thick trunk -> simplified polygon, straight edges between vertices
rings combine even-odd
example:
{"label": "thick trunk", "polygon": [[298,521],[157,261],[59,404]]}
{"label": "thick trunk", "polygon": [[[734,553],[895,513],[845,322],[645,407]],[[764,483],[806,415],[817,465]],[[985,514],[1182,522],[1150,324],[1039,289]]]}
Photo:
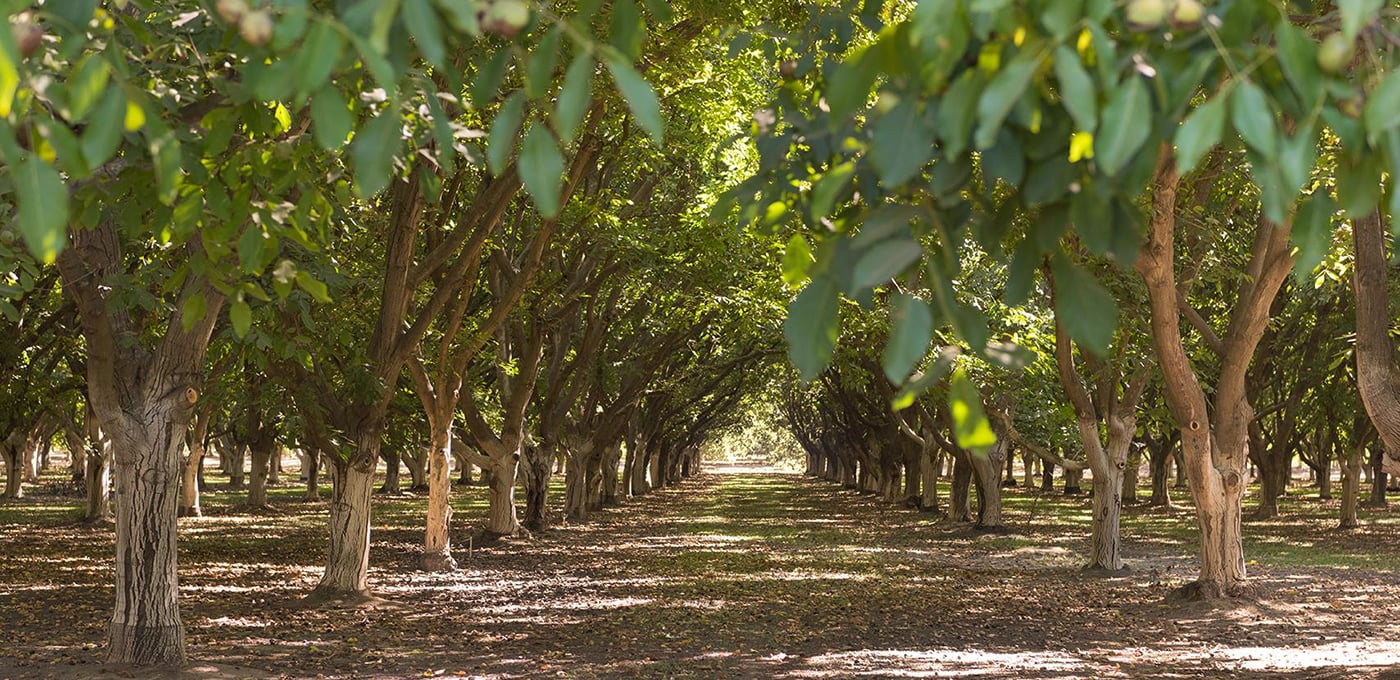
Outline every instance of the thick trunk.
{"label": "thick trunk", "polygon": [[267,490],[268,480],[273,453],[277,448],[275,443],[257,442],[249,447],[251,461],[250,482],[248,487],[247,506],[252,509],[260,509],[268,507],[267,496]]}
{"label": "thick trunk", "polygon": [[450,525],[452,511],[450,505],[452,451],[452,439],[450,429],[435,428],[431,435],[426,457],[427,473],[428,501],[422,567],[429,571],[453,571],[457,566],[451,554]]}
{"label": "thick trunk", "polygon": [[385,451],[381,455],[385,463],[385,479],[377,493],[391,495],[400,495],[402,492],[400,480],[400,473],[401,461],[399,451]]}
{"label": "thick trunk", "polygon": [[920,454],[919,459],[918,471],[921,478],[919,504],[920,509],[930,512],[940,512],[937,484],[937,478],[938,464],[935,451],[927,449]]}
{"label": "thick trunk", "polygon": [[1387,504],[1386,496],[1388,477],[1386,470],[1387,460],[1384,444],[1377,444],[1371,448],[1369,465],[1370,475],[1370,494],[1365,506],[1373,508],[1384,508]]}
{"label": "thick trunk", "polygon": [[185,664],[184,632],[178,605],[176,524],[185,434],[190,418],[189,406],[181,400],[166,399],[144,405],[144,421],[127,420],[127,430],[110,432],[116,482],[115,567],[116,580],[114,613],[109,628],[108,663],[147,666]]}
{"label": "thick trunk", "polygon": [[428,480],[428,462],[431,452],[427,449],[420,449],[403,456],[403,461],[409,472],[410,478],[410,490],[419,493],[430,490],[430,484]]}
{"label": "thick trunk", "polygon": [[[1245,581],[1246,575],[1241,529],[1243,502],[1247,481],[1243,465],[1246,458],[1242,452],[1232,458],[1240,462],[1238,467],[1217,468],[1212,462],[1212,437],[1202,428],[1192,430],[1188,427],[1182,442],[1188,463],[1188,477],[1195,502],[1200,538],[1200,573],[1198,579],[1183,590],[1182,595],[1190,599],[1216,599],[1236,594]],[[1245,445],[1244,436],[1233,438],[1242,450]]]}
{"label": "thick trunk", "polygon": [[1323,500],[1332,500],[1332,449],[1329,443],[1320,449],[1317,454],[1317,465],[1315,471],[1318,490],[1318,499]]}
{"label": "thick trunk", "polygon": [[270,486],[275,487],[281,484],[281,474],[283,470],[284,448],[279,444],[275,444],[270,454],[269,462],[267,468],[267,477],[265,481],[265,486]]}
{"label": "thick trunk", "polygon": [[647,479],[648,459],[646,449],[639,446],[637,453],[628,452],[628,469],[626,473],[630,482],[628,490],[631,497],[643,496],[651,490]]}
{"label": "thick trunk", "polygon": [[976,527],[980,529],[998,529],[1002,528],[1001,472],[1003,461],[1006,456],[1004,437],[984,455],[968,454],[971,461],[977,486],[978,508]]}
{"label": "thick trunk", "polygon": [[[371,499],[374,489],[374,467],[372,462],[359,465],[351,465],[332,458],[329,467],[333,488],[329,511],[329,546],[326,567],[319,583],[308,598],[309,603],[332,601],[359,601],[368,597],[368,575],[371,518]],[[362,451],[360,458],[373,462],[376,456],[364,456]]]}
{"label": "thick trunk", "polygon": [[81,484],[85,478],[85,474],[87,450],[85,445],[80,439],[76,439],[69,444],[70,466],[70,480],[76,484]]}
{"label": "thick trunk", "polygon": [[1047,492],[1053,491],[1055,465],[1047,461],[1042,461],[1040,491]]}
{"label": "thick trunk", "polygon": [[1082,485],[1083,469],[1070,469],[1066,468],[1063,474],[1063,493],[1066,495],[1078,495],[1082,493]]}
{"label": "thick trunk", "polygon": [[1085,569],[1115,571],[1122,570],[1125,566],[1120,555],[1120,522],[1123,500],[1122,496],[1124,469],[1111,465],[1104,470],[1093,470],[1092,522],[1089,561]]}
{"label": "thick trunk", "polygon": [[226,457],[230,479],[228,489],[233,490],[242,490],[245,486],[246,447],[240,444],[235,444],[225,447],[227,452]]}
{"label": "thick trunk", "polygon": [[970,523],[973,519],[970,506],[970,489],[973,476],[973,467],[964,454],[954,456],[950,497],[949,517],[957,521]]}
{"label": "thick trunk", "polygon": [[13,446],[9,444],[0,444],[0,457],[3,457],[5,462],[6,476],[5,498],[12,499],[18,499],[23,497],[22,453],[24,446]]}
{"label": "thick trunk", "polygon": [[1277,446],[1267,448],[1259,460],[1260,486],[1259,503],[1255,516],[1260,519],[1266,519],[1278,516],[1279,512],[1278,498],[1283,495],[1286,485],[1290,465],[1290,461],[1284,459]]}
{"label": "thick trunk", "polygon": [[306,451],[303,457],[303,463],[306,485],[305,501],[320,501],[319,481],[321,454],[319,450],[313,448]]}
{"label": "thick trunk", "polygon": [[571,522],[586,522],[589,517],[590,506],[589,499],[589,464],[593,454],[591,445],[573,447],[565,456],[565,515]]}
{"label": "thick trunk", "polygon": [[1170,440],[1163,444],[1155,444],[1156,449],[1151,451],[1149,460],[1150,464],[1151,494],[1149,501],[1149,506],[1171,508],[1172,504],[1168,488],[1170,465],[1173,456],[1174,442]]}
{"label": "thick trunk", "polygon": [[518,520],[514,494],[518,472],[520,456],[518,452],[512,452],[503,457],[494,459],[491,471],[489,490],[489,507],[486,532],[498,535],[513,535],[519,532],[521,526]]}
{"label": "thick trunk", "polygon": [[614,444],[605,450],[600,462],[601,484],[601,506],[613,506],[619,504],[619,477],[618,470],[622,454],[621,444]]}
{"label": "thick trunk", "polygon": [[552,446],[547,445],[525,447],[524,463],[523,467],[524,471],[525,507],[523,525],[534,532],[548,526],[550,520],[548,506],[548,490],[554,464],[555,454]]}
{"label": "thick trunk", "polygon": [[1383,442],[1381,461],[1385,469],[1393,474],[1400,474],[1400,375],[1396,371],[1393,346],[1390,336],[1393,318],[1389,311],[1388,265],[1385,253],[1384,220],[1378,211],[1362,219],[1352,221],[1355,263],[1353,268],[1356,305],[1356,357],[1357,383],[1363,403]]}
{"label": "thick trunk", "polygon": [[112,516],[111,500],[111,482],[110,447],[104,443],[101,451],[90,451],[86,458],[85,483],[85,504],[83,520],[89,522],[104,521]]}
{"label": "thick trunk", "polygon": [[1134,446],[1130,446],[1127,455],[1122,477],[1121,497],[1123,503],[1134,504],[1138,502],[1137,492],[1141,459],[1141,448]]}

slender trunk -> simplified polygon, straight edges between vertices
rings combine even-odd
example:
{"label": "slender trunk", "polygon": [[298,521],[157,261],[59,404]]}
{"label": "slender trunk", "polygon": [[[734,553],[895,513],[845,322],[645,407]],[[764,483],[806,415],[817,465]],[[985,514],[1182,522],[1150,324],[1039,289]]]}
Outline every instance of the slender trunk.
{"label": "slender trunk", "polygon": [[1326,439],[1317,454],[1317,466],[1315,471],[1318,490],[1318,499],[1323,500],[1332,500],[1332,449],[1331,436],[1327,435]]}
{"label": "slender trunk", "polygon": [[85,445],[80,438],[76,439],[70,439],[69,447],[70,463],[70,477],[71,481],[77,484],[81,484],[85,478],[85,474],[87,450]]}
{"label": "slender trunk", "polygon": [[1126,458],[1126,463],[1123,471],[1121,493],[1122,502],[1126,504],[1134,504],[1138,502],[1137,492],[1141,460],[1141,449],[1136,446],[1130,446]]}
{"label": "slender trunk", "polygon": [[452,511],[450,504],[452,451],[452,440],[449,421],[449,428],[433,428],[426,454],[428,501],[422,567],[429,571],[453,571],[457,566],[451,552],[450,526]]}
{"label": "slender trunk", "polygon": [[572,522],[587,522],[589,515],[588,490],[588,464],[592,454],[591,445],[572,446],[565,456],[565,515]]}
{"label": "slender trunk", "polygon": [[326,566],[319,583],[306,600],[313,604],[328,601],[362,601],[369,596],[367,575],[369,560],[371,514],[371,499],[374,489],[374,463],[377,455],[366,455],[363,441],[358,457],[367,462],[359,465],[349,464],[332,457],[329,466],[333,487],[329,510],[329,546]]}
{"label": "slender trunk", "polygon": [[6,443],[0,445],[0,454],[4,459],[6,471],[6,477],[5,498],[12,499],[18,499],[23,497],[23,475],[21,471],[24,445],[17,446]]}
{"label": "slender trunk", "polygon": [[1364,450],[1353,450],[1345,453],[1341,462],[1342,482],[1342,496],[1339,528],[1346,529],[1358,527],[1358,511],[1362,462]]}
{"label": "slender trunk", "polygon": [[185,517],[198,517],[202,515],[202,510],[200,502],[199,471],[203,464],[205,450],[202,442],[196,441],[193,448],[189,449],[183,468],[181,483],[181,502],[178,514]]}
{"label": "slender trunk", "polygon": [[1125,567],[1120,555],[1120,522],[1123,499],[1121,495],[1124,483],[1125,470],[1111,464],[1104,470],[1094,470],[1092,477],[1092,522],[1089,561],[1085,569],[1094,570],[1119,571]]}
{"label": "slender trunk", "polygon": [[267,470],[267,477],[265,481],[265,486],[279,486],[281,482],[280,476],[283,471],[284,448],[279,444],[274,444],[270,452]]}
{"label": "slender trunk", "polygon": [[246,447],[237,443],[224,447],[227,449],[228,473],[230,477],[229,490],[242,490],[245,486]]}
{"label": "slender trunk", "polygon": [[1053,491],[1055,465],[1047,461],[1042,461],[1041,474],[1041,480],[1040,491],[1047,492]]}
{"label": "slender trunk", "polygon": [[250,483],[248,487],[247,506],[252,509],[268,508],[267,495],[267,485],[271,460],[276,447],[275,442],[256,441],[249,447],[251,460]]}
{"label": "slender trunk", "polygon": [[646,475],[648,467],[648,457],[646,448],[639,445],[638,450],[634,455],[629,449],[628,457],[629,461],[627,473],[630,481],[629,494],[633,497],[639,497],[649,492],[650,488]]}

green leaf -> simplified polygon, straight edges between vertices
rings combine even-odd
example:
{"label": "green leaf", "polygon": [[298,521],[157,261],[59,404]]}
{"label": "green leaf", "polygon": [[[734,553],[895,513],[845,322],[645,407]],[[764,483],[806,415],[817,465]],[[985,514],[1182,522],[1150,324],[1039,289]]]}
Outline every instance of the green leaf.
{"label": "green leaf", "polygon": [[789,357],[804,381],[812,381],[826,368],[833,354],[839,330],[839,293],[833,280],[829,277],[824,276],[813,280],[791,303],[784,325],[784,334],[789,346]]}
{"label": "green leaf", "polygon": [[97,54],[88,54],[79,60],[67,82],[68,90],[68,107],[67,118],[74,122],[82,121],[98,102],[107,89],[111,71],[109,64],[103,57]]}
{"label": "green leaf", "polygon": [[857,111],[865,108],[879,72],[874,59],[865,58],[866,52],[862,51],[833,67],[827,79],[825,97],[831,117],[837,123],[841,122]]}
{"label": "green leaf", "polygon": [[1352,155],[1339,160],[1336,170],[1335,186],[1340,207],[1350,219],[1360,219],[1370,214],[1379,204],[1381,196],[1381,182],[1384,164],[1379,153],[1369,153],[1358,156]]}
{"label": "green leaf", "polygon": [[550,132],[543,125],[532,125],[525,134],[520,154],[519,171],[524,186],[533,198],[541,214],[548,219],[557,216],[560,210],[560,196],[564,170],[564,160]]}
{"label": "green leaf", "polygon": [[663,144],[664,126],[657,97],[651,87],[633,68],[629,63],[615,58],[608,58],[607,65],[620,92],[626,100],[637,121],[658,145]]}
{"label": "green leaf", "polygon": [[911,238],[895,238],[880,241],[863,253],[854,267],[851,292],[854,294],[864,289],[884,284],[919,260],[923,253],[922,245]]}
{"label": "green leaf", "polygon": [[1223,98],[1216,97],[1208,100],[1186,117],[1176,135],[1176,160],[1178,172],[1184,176],[1196,167],[1206,154],[1218,144],[1223,136],[1225,120],[1225,102]]}
{"label": "green leaf", "polygon": [[1141,77],[1131,76],[1110,95],[1104,110],[1098,133],[1094,141],[1095,162],[1104,173],[1111,176],[1119,174],[1134,158],[1150,136],[1153,120],[1150,95]]}
{"label": "green leaf", "polygon": [[1279,166],[1281,177],[1290,194],[1295,194],[1304,187],[1311,175],[1316,162],[1318,138],[1315,130],[1310,126],[1301,125],[1293,137],[1284,137],[1280,143]]}
{"label": "green leaf", "polygon": [[882,365],[886,376],[894,385],[902,384],[927,353],[934,329],[932,310],[926,301],[901,293],[892,295],[891,314],[893,323],[890,339],[883,352]]}
{"label": "green leaf", "polygon": [[944,150],[946,157],[951,158],[961,155],[968,147],[976,119],[976,112],[983,82],[979,71],[969,68],[951,84],[937,111],[937,124],[938,134],[944,143]]}
{"label": "green leaf", "polygon": [[532,50],[528,61],[525,80],[527,93],[532,99],[543,97],[548,91],[558,59],[560,45],[562,34],[562,26],[556,26],[553,30],[549,31],[537,46]]}
{"label": "green leaf", "polygon": [[298,271],[296,274],[296,284],[307,293],[316,301],[322,303],[328,303],[332,301],[328,293],[327,286],[305,271]]}
{"label": "green leaf", "polygon": [[983,408],[981,394],[968,378],[964,371],[959,370],[953,374],[949,389],[949,407],[952,418],[953,434],[957,444],[977,455],[985,455],[986,451],[996,444],[996,436],[992,430]]}
{"label": "green leaf", "polygon": [[1060,92],[1062,103],[1073,119],[1080,130],[1092,133],[1096,130],[1098,121],[1097,102],[1097,94],[1092,79],[1080,62],[1079,57],[1073,50],[1062,46],[1056,50],[1054,59],[1056,76],[1060,85]]}
{"label": "green leaf", "polygon": [[1318,46],[1316,41],[1304,30],[1291,24],[1288,19],[1284,18],[1280,20],[1275,29],[1277,48],[1276,52],[1278,60],[1288,80],[1298,94],[1305,110],[1311,110],[1324,95],[1323,86],[1323,76],[1317,61]]}
{"label": "green leaf", "polygon": [[1053,38],[1060,40],[1068,36],[1080,22],[1083,8],[1083,0],[1056,0],[1048,4],[1041,16],[1041,22],[1050,32]]}
{"label": "green leaf", "polygon": [[566,72],[561,90],[557,99],[555,115],[552,122],[561,140],[571,140],[578,126],[582,121],[591,100],[591,88],[595,65],[593,58],[586,54],[580,54],[570,65]]}
{"label": "green leaf", "polygon": [[180,315],[182,328],[188,332],[194,325],[204,319],[207,312],[207,301],[203,292],[196,292],[186,297],[181,306]]}
{"label": "green leaf", "polygon": [[328,85],[314,92],[310,102],[310,112],[313,123],[313,133],[316,141],[323,149],[332,150],[343,147],[353,128],[353,119],[347,101],[336,86]]}
{"label": "green leaf", "polygon": [[833,167],[814,183],[811,193],[811,210],[814,221],[819,221],[831,213],[854,173],[854,163],[846,162]]}
{"label": "green leaf", "polygon": [[503,174],[508,164],[515,145],[516,138],[523,116],[526,99],[524,93],[517,91],[504,102],[497,114],[487,137],[487,155],[488,167],[493,174],[499,176]]}
{"label": "green leaf", "polygon": [[[167,205],[173,204],[178,195],[183,177],[182,170],[180,144],[173,130],[164,130],[152,135],[149,140],[151,154],[155,171],[160,201]],[[153,129],[151,133],[158,132]]]}
{"label": "green leaf", "polygon": [[391,108],[380,112],[357,132],[350,146],[350,155],[354,165],[354,184],[357,194],[362,198],[368,198],[377,194],[388,186],[392,175],[394,157],[400,146],[401,117]]}
{"label": "green leaf", "polygon": [[1390,71],[1368,96],[1363,113],[1368,139],[1372,145],[1377,145],[1383,133],[1400,126],[1400,71]]}
{"label": "green leaf", "polygon": [[19,83],[19,74],[18,70],[19,56],[12,30],[5,30],[0,37],[0,118],[8,118],[12,111]]}
{"label": "green leaf", "polygon": [[479,109],[487,107],[502,83],[507,66],[511,57],[511,51],[503,49],[496,53],[484,64],[480,68],[472,84],[470,96],[472,105]]}
{"label": "green leaf", "polygon": [[918,109],[917,103],[911,99],[904,99],[882,117],[875,129],[870,153],[872,162],[879,174],[881,181],[886,188],[898,187],[917,176],[932,154],[935,140]]}
{"label": "green leaf", "polygon": [[256,274],[260,273],[264,265],[262,257],[264,242],[267,238],[262,229],[256,226],[249,226],[240,237],[237,246],[237,251],[241,269],[248,274]]}
{"label": "green leaf", "polygon": [[960,352],[957,347],[945,347],[939,351],[936,358],[925,371],[910,376],[910,380],[904,385],[892,400],[891,405],[892,409],[896,411],[902,410],[912,405],[917,397],[933,387],[940,382],[947,376]]}
{"label": "green leaf", "polygon": [[123,90],[117,86],[107,90],[97,107],[96,113],[83,132],[81,140],[82,153],[90,168],[98,168],[112,158],[121,141],[123,132],[123,120],[127,102]]}
{"label": "green leaf", "polygon": [[57,170],[36,156],[31,156],[20,163],[12,175],[18,199],[18,225],[29,251],[38,259],[46,263],[53,262],[66,245],[68,214],[68,190]]}
{"label": "green leaf", "polygon": [[1342,33],[1348,41],[1353,41],[1357,36],[1361,27],[1373,21],[1377,12],[1384,6],[1384,0],[1338,0],[1337,6],[1341,14]]}
{"label": "green leaf", "polygon": [[787,243],[781,263],[782,271],[782,277],[785,283],[792,285],[799,283],[806,278],[808,269],[814,260],[811,250],[805,238],[800,234],[795,234]]}
{"label": "green leaf", "polygon": [[1098,281],[1093,275],[1074,264],[1061,253],[1052,259],[1051,268],[1054,279],[1056,320],[1063,325],[1070,336],[1084,348],[1098,356],[1105,356],[1112,341],[1117,321],[1118,309],[1115,299]]}
{"label": "green leaf", "polygon": [[1258,85],[1246,80],[1239,83],[1230,97],[1231,111],[1231,123],[1247,145],[1261,155],[1265,160],[1272,161],[1277,158],[1278,150],[1277,130],[1274,113],[1267,96]]}
{"label": "green leaf", "polygon": [[1029,52],[1024,52],[993,76],[978,101],[977,114],[979,122],[974,141],[977,149],[986,149],[994,144],[1005,120],[1013,107],[1028,90],[1032,79],[1043,59]]}
{"label": "green leaf", "polygon": [[443,42],[439,18],[428,0],[403,0],[402,13],[405,26],[413,37],[425,61],[434,66],[441,67],[444,62],[446,49]]}
{"label": "green leaf", "polygon": [[229,318],[235,333],[238,338],[244,338],[251,328],[252,322],[252,314],[249,305],[240,298],[231,302],[229,309]]}
{"label": "green leaf", "polygon": [[617,0],[614,4],[611,14],[611,26],[610,43],[629,59],[635,59],[639,56],[645,37],[645,33],[640,12],[634,0]]}
{"label": "green leaf", "polygon": [[1304,200],[1298,208],[1293,222],[1291,238],[1298,248],[1294,264],[1294,272],[1299,281],[1309,280],[1317,266],[1322,262],[1331,246],[1333,233],[1333,219],[1337,209],[1331,197],[1324,191],[1318,191]]}
{"label": "green leaf", "polygon": [[318,21],[311,27],[298,51],[298,90],[303,93],[313,92],[325,85],[341,56],[344,46],[344,42],[340,32],[329,23]]}

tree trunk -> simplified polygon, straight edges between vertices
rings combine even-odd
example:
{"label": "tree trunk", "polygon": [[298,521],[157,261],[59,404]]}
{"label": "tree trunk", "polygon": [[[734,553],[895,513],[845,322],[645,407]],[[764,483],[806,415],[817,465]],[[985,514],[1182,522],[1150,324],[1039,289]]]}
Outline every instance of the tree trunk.
{"label": "tree trunk", "polygon": [[628,469],[626,473],[630,479],[629,494],[633,497],[643,496],[651,490],[647,479],[648,457],[646,448],[640,445],[634,455],[629,449],[628,458]]}
{"label": "tree trunk", "polygon": [[179,516],[190,517],[198,517],[202,515],[202,510],[200,502],[199,471],[203,464],[204,454],[204,446],[202,442],[195,441],[193,448],[189,449],[184,463],[181,482],[181,503],[178,512]]}
{"label": "tree trunk", "polygon": [[1377,445],[1372,447],[1370,460],[1371,478],[1371,491],[1366,506],[1372,508],[1383,508],[1387,506],[1386,493],[1387,488],[1386,455],[1384,445]]}
{"label": "tree trunk", "polygon": [[1316,481],[1318,488],[1318,499],[1323,500],[1329,500],[1333,499],[1332,490],[1332,461],[1333,453],[1331,439],[1331,435],[1327,435],[1323,444],[1317,452]]}
{"label": "tree trunk", "polygon": [[954,455],[949,514],[954,520],[962,522],[971,522],[973,518],[970,506],[970,491],[973,475],[972,465],[965,455]]}
{"label": "tree trunk", "polygon": [[589,516],[588,487],[588,472],[589,460],[592,456],[592,444],[571,446],[565,455],[565,516],[572,522],[586,522]]}
{"label": "tree trunk", "polygon": [[382,452],[381,456],[385,463],[386,469],[385,478],[382,485],[377,493],[394,496],[402,494],[400,479],[400,453],[396,450]]}
{"label": "tree trunk", "polygon": [[303,461],[306,484],[305,500],[311,502],[320,502],[319,480],[321,453],[318,449],[312,448],[304,452]]}
{"label": "tree trunk", "polygon": [[307,599],[307,604],[318,604],[324,602],[361,602],[369,597],[367,576],[369,559],[371,516],[371,498],[373,494],[376,455],[364,455],[362,443],[359,457],[366,461],[363,465],[347,464],[333,457],[330,460],[329,471],[332,478],[333,488],[329,511],[329,547],[326,567],[319,583]]}
{"label": "tree trunk", "polygon": [[269,460],[267,468],[267,477],[265,481],[265,487],[270,486],[275,487],[281,484],[280,476],[283,471],[284,448],[279,444],[274,444],[269,455]]}
{"label": "tree trunk", "polygon": [[1173,507],[1169,492],[1168,485],[1170,466],[1175,450],[1175,437],[1169,437],[1163,442],[1156,440],[1149,444],[1149,463],[1151,482],[1151,493],[1148,505],[1152,507],[1158,507],[1169,508]]}
{"label": "tree trunk", "polygon": [[418,493],[430,490],[430,484],[428,480],[428,460],[431,452],[426,449],[415,449],[414,451],[401,457],[410,474],[410,491]]}
{"label": "tree trunk", "polygon": [[450,524],[452,513],[450,505],[452,450],[452,440],[449,421],[449,429],[435,428],[431,435],[426,457],[428,495],[427,517],[422,562],[423,569],[430,571],[454,571],[457,566],[451,554]]}
{"label": "tree trunk", "polygon": [[1141,448],[1136,446],[1129,446],[1122,478],[1121,499],[1124,504],[1134,504],[1138,502],[1137,492],[1141,462]]}
{"label": "tree trunk", "polygon": [[1040,490],[1043,492],[1049,492],[1053,491],[1055,465],[1047,461],[1041,461],[1041,481]]}
{"label": "tree trunk", "polygon": [[938,481],[937,475],[938,463],[936,459],[936,452],[930,448],[926,448],[919,455],[918,471],[920,476],[920,489],[919,506],[921,510],[935,513],[940,511],[937,485]]}
{"label": "tree trunk", "polygon": [[108,663],[145,666],[185,664],[185,637],[178,606],[176,524],[185,437],[191,414],[183,394],[175,398],[158,398],[145,404],[142,421],[125,420],[127,427],[110,430],[116,482],[115,505],[116,603],[109,629]]}
{"label": "tree trunk", "polygon": [[1082,493],[1082,489],[1081,485],[1083,474],[1083,469],[1072,469],[1065,468],[1063,475],[1063,493],[1066,495],[1078,495]]}
{"label": "tree trunk", "polygon": [[268,507],[267,496],[267,485],[272,457],[277,447],[275,441],[270,442],[256,441],[249,447],[251,462],[250,481],[247,498],[247,506],[251,509],[264,509]]}
{"label": "tree trunk", "polygon": [[614,506],[619,504],[619,466],[622,454],[622,448],[620,442],[606,448],[600,462],[601,484],[601,506]]}
{"label": "tree trunk", "polygon": [[0,444],[0,457],[4,458],[6,473],[5,499],[18,499],[23,497],[23,475],[21,470],[24,446],[22,437],[11,437],[5,442]]}
{"label": "tree trunk", "polygon": [[231,478],[227,489],[236,491],[244,489],[245,481],[246,447],[235,442],[225,447],[227,451],[228,473]]}
{"label": "tree trunk", "polygon": [[1342,482],[1342,496],[1339,528],[1344,529],[1354,528],[1358,526],[1358,509],[1360,489],[1360,482],[1364,449],[1360,450],[1350,450],[1345,453],[1341,462]]}
{"label": "tree trunk", "polygon": [[[1389,309],[1388,264],[1385,252],[1384,220],[1379,210],[1364,218],[1352,221],[1355,262],[1353,268],[1356,309],[1356,361],[1357,383],[1364,406],[1384,445],[1379,448],[1382,469],[1400,475],[1400,375],[1396,371],[1393,344],[1390,337],[1393,319]],[[1372,501],[1384,502],[1382,485],[1378,500],[1374,489]]]}
{"label": "tree trunk", "polygon": [[548,492],[556,455],[552,445],[525,446],[524,465],[524,477],[525,499],[524,526],[532,531],[539,531],[549,525]]}
{"label": "tree trunk", "polygon": [[89,451],[86,457],[85,482],[85,504],[83,520],[87,522],[97,522],[107,520],[112,516],[111,497],[111,456],[108,444],[102,442],[100,450]]}
{"label": "tree trunk", "polygon": [[1121,495],[1124,484],[1125,470],[1111,464],[1104,470],[1094,470],[1092,477],[1092,519],[1089,563],[1084,567],[1089,570],[1119,571],[1125,567],[1120,555],[1120,522],[1123,500]]}
{"label": "tree trunk", "polygon": [[493,534],[505,536],[514,535],[519,532],[520,526],[517,516],[514,494],[518,473],[520,454],[516,453],[493,460],[488,497],[489,507],[486,531]]}

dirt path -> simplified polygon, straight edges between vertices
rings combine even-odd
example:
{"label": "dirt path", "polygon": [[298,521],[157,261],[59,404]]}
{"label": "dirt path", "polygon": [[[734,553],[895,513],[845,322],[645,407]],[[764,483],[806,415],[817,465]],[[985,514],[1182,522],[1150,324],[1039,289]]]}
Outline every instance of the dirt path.
{"label": "dirt path", "polygon": [[[1076,571],[1083,533],[1033,520],[1032,508],[1008,509],[1008,522],[1025,533],[986,536],[800,476],[748,469],[717,470],[599,515],[596,521],[460,554],[461,571],[447,576],[415,572],[416,512],[396,514],[376,528],[373,583],[394,605],[376,610],[308,613],[290,605],[314,583],[322,536],[311,521],[276,538],[215,537],[238,530],[211,519],[182,543],[182,582],[191,656],[214,665],[202,677],[383,678],[453,676],[492,678],[784,678],[915,677],[1099,678],[1116,677],[1400,677],[1400,620],[1392,615],[1400,603],[1392,574],[1362,570],[1255,570],[1260,602],[1216,610],[1161,605],[1162,598],[1192,570],[1187,549],[1159,540],[1129,540],[1125,550],[1138,569],[1122,577],[1092,578]],[[10,640],[0,655],[0,677],[76,677],[93,672],[111,581],[103,568],[55,569],[56,578],[37,565],[24,571],[0,566],[0,628]],[[44,549],[42,531],[0,527],[6,551]],[[105,539],[93,537],[64,549],[74,564],[100,564]]]}

